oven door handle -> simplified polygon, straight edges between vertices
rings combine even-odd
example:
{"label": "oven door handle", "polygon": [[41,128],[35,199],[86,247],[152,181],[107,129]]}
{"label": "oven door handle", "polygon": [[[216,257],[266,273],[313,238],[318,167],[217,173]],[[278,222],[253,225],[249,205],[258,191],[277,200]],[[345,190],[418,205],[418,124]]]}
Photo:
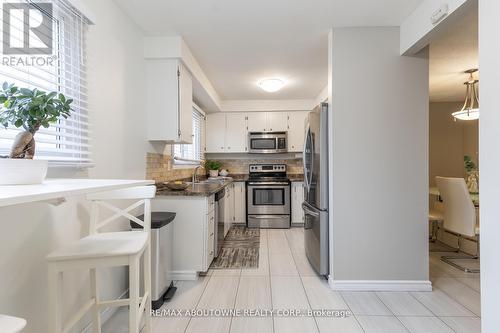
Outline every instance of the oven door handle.
{"label": "oven door handle", "polygon": [[281,186],[285,185],[287,186],[290,184],[287,182],[248,182],[248,185],[254,186],[258,186],[262,185],[267,186],[272,185]]}
{"label": "oven door handle", "polygon": [[289,217],[289,215],[249,215],[250,218],[255,219],[288,219]]}

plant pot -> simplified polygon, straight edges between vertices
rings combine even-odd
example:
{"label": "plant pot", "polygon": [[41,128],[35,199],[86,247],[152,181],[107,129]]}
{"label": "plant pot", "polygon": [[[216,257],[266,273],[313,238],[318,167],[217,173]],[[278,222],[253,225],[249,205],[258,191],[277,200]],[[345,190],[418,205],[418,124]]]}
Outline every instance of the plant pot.
{"label": "plant pot", "polygon": [[40,184],[43,182],[47,174],[48,161],[44,160],[18,159],[0,158],[0,185],[17,185]]}
{"label": "plant pot", "polygon": [[470,193],[479,193],[479,173],[477,170],[473,170],[468,172],[467,171],[467,175],[466,182],[467,186]]}
{"label": "plant pot", "polygon": [[209,176],[215,178],[216,176],[217,178],[219,173],[218,170],[209,170]]}

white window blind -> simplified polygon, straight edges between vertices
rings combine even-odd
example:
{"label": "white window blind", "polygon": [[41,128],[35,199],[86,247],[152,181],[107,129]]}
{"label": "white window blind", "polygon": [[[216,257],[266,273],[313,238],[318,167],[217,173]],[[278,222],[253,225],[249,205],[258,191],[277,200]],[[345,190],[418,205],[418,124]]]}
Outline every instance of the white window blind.
{"label": "white window blind", "polygon": [[[173,146],[173,155],[184,159],[199,160],[204,160],[204,150],[205,120],[205,116],[193,106],[192,118],[193,116],[193,144],[182,144]],[[185,161],[175,161],[176,164],[199,164],[195,162],[190,163]]]}
{"label": "white window blind", "polygon": [[[35,134],[36,146],[35,158],[49,160],[51,164],[84,166],[91,165],[90,144],[90,132],[87,95],[86,60],[86,32],[88,25],[87,19],[65,0],[42,0],[43,3],[51,2],[53,6],[52,24],[53,56],[54,61],[50,64],[44,64],[19,65],[13,66],[0,63],[0,85],[4,82],[12,83],[21,88],[36,88],[47,92],[56,91],[64,94],[66,98],[73,99],[71,116],[67,119],[61,119],[47,128],[42,128]],[[10,150],[14,137],[22,128],[11,126],[7,129],[0,127],[0,155],[7,155]],[[21,3],[28,3],[36,9],[38,1],[26,0]],[[26,57],[48,57],[43,55],[33,54],[27,54]],[[11,40],[17,35],[11,25]],[[11,21],[16,19],[15,15],[11,15]],[[25,55],[16,55],[23,59]],[[3,26],[3,15],[1,15],[2,25]]]}

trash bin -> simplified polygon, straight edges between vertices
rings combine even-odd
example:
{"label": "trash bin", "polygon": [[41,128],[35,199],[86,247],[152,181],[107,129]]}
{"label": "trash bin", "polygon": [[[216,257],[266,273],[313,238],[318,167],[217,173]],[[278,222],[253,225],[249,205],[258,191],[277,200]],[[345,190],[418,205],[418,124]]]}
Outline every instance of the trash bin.
{"label": "trash bin", "polygon": [[[170,277],[172,258],[172,222],[177,214],[169,212],[151,212],[151,277],[152,309],[155,310],[161,307],[165,299],[168,300],[172,297],[176,290]],[[141,229],[143,227],[132,221],[129,222],[133,230]],[[136,218],[143,220],[145,216],[141,215]]]}

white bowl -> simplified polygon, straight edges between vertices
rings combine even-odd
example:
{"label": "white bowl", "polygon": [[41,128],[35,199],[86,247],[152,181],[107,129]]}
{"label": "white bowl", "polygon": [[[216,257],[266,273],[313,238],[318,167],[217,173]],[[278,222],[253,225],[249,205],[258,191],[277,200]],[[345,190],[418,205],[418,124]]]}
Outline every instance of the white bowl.
{"label": "white bowl", "polygon": [[0,185],[16,185],[39,184],[43,182],[47,174],[48,161],[44,160],[18,159],[0,158]]}
{"label": "white bowl", "polygon": [[229,175],[227,174],[229,174],[227,170],[221,170],[220,172],[219,170],[219,175],[225,177]]}

